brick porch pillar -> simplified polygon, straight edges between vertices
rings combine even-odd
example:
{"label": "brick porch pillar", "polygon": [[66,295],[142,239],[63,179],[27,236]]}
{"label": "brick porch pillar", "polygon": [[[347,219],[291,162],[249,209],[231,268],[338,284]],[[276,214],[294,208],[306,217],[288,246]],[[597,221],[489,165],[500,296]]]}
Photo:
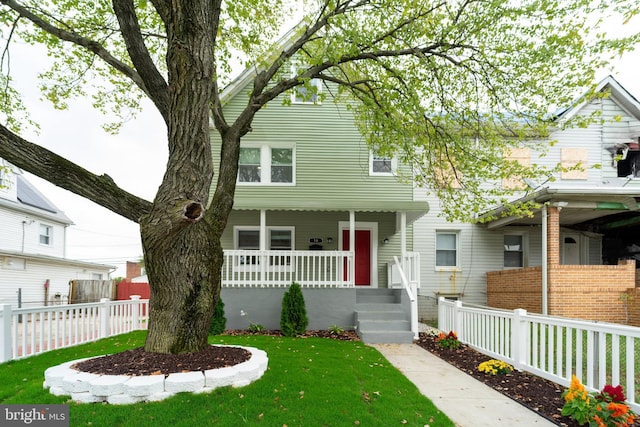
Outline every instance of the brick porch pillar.
{"label": "brick porch pillar", "polygon": [[[549,206],[547,209],[547,261],[550,274],[553,267],[559,265],[560,261],[560,223],[559,219],[560,213],[560,208],[553,206]],[[552,285],[551,281],[548,284],[550,288]]]}

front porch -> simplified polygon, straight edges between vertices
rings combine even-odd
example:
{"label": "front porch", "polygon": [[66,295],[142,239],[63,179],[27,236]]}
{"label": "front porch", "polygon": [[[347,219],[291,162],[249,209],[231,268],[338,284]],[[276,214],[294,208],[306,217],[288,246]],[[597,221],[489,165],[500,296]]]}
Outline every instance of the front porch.
{"label": "front porch", "polygon": [[[627,189],[609,188],[589,191],[572,189],[544,189],[529,198],[541,206],[531,217],[504,216],[488,223],[488,229],[503,230],[507,236],[510,228],[518,230],[528,227],[527,232],[533,234],[535,230],[540,230],[541,264],[487,272],[487,305],[497,308],[511,309],[522,308],[531,312],[566,317],[634,325],[640,305],[634,300],[638,290],[638,272],[635,257],[623,252],[626,246],[632,247],[637,238],[636,229],[628,227],[637,223],[639,205],[632,193],[626,194]],[[521,245],[516,248],[524,251]]]}
{"label": "front porch", "polygon": [[354,251],[276,251],[226,250],[222,274],[222,299],[225,305],[225,314],[228,329],[247,329],[250,324],[258,324],[270,330],[280,329],[281,305],[284,293],[293,282],[301,284],[309,321],[308,329],[325,330],[334,325],[347,330],[355,329],[363,341],[369,343],[410,343],[418,335],[418,319],[417,294],[420,283],[420,254],[410,252],[394,257],[393,262],[388,264],[389,288],[381,288],[355,285]]}

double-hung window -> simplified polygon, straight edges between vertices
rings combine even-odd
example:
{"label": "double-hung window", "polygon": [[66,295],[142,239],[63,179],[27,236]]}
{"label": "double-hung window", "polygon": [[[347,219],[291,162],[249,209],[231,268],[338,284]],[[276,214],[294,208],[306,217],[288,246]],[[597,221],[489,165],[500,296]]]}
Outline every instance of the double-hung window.
{"label": "double-hung window", "polygon": [[370,155],[369,170],[370,175],[394,175],[397,165],[396,159],[391,157],[383,156],[372,152]]}
{"label": "double-hung window", "polygon": [[43,224],[40,224],[39,231],[39,243],[43,245],[50,246],[52,245],[53,231],[51,226]]}
{"label": "double-hung window", "polygon": [[[275,226],[266,228],[267,234],[266,249],[272,251],[292,251],[294,248],[294,237],[295,231],[294,227],[286,227]],[[248,226],[250,227],[238,226],[234,228],[235,230],[235,245],[237,250],[260,250],[260,231],[259,227]],[[280,254],[270,254],[269,257],[268,265],[275,266],[290,265],[291,261],[291,256]],[[243,265],[255,265],[260,264],[260,257],[256,255],[244,255],[239,258],[238,264]]]}
{"label": "double-hung window", "polygon": [[[320,104],[320,97],[322,86],[322,80],[315,78],[312,79],[309,79],[303,82],[304,84],[294,87],[294,88],[291,94],[291,104]],[[296,77],[298,68],[304,68],[300,66],[294,66],[292,69],[292,77]]]}
{"label": "double-hung window", "polygon": [[504,242],[504,268],[520,268],[524,267],[524,236],[516,234],[506,234],[503,236]]}
{"label": "double-hung window", "polygon": [[278,147],[266,145],[254,146],[241,147],[239,160],[238,179],[238,183],[255,184],[292,185],[295,181],[295,151],[293,147]]}
{"label": "double-hung window", "polygon": [[459,233],[455,231],[438,231],[436,234],[436,269],[441,270],[459,269],[459,264],[458,248],[459,246]]}

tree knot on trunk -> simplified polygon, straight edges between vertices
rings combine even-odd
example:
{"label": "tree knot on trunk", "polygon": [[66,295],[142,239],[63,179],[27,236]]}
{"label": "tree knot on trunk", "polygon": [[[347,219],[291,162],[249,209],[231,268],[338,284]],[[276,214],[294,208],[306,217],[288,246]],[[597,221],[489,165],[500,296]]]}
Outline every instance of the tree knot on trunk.
{"label": "tree knot on trunk", "polygon": [[190,201],[190,202],[186,204],[183,210],[183,217],[188,220],[194,222],[199,221],[204,215],[205,210],[203,205],[201,203],[197,202]]}

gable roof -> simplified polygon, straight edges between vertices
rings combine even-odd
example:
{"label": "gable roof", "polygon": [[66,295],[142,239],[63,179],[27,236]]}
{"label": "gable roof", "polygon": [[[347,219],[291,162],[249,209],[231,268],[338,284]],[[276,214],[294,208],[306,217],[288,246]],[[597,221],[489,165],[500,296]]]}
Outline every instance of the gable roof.
{"label": "gable roof", "polygon": [[17,194],[17,201],[11,201],[0,197],[0,206],[8,207],[13,209],[38,215],[52,219],[67,225],[73,224],[73,221],[62,211],[58,208],[41,192],[34,186],[23,176],[21,171],[15,172],[15,178]]}
{"label": "gable roof", "polygon": [[[617,81],[613,76],[609,75],[598,83],[595,89],[595,93],[609,91],[610,97],[629,113],[640,120],[640,102]],[[572,105],[556,114],[559,121],[565,121],[570,119],[577,115],[582,108],[591,100],[588,96],[589,92],[580,96]]]}
{"label": "gable roof", "polygon": [[[246,85],[250,83],[252,79],[256,77],[258,73],[263,70],[264,66],[259,65],[261,61],[256,61],[255,63],[245,69],[222,90],[220,94],[220,98],[223,105],[237,95]],[[288,31],[279,39],[278,39],[265,55],[278,55],[284,50],[290,47],[294,41],[294,36],[303,29],[306,24],[307,23],[301,22]]]}

